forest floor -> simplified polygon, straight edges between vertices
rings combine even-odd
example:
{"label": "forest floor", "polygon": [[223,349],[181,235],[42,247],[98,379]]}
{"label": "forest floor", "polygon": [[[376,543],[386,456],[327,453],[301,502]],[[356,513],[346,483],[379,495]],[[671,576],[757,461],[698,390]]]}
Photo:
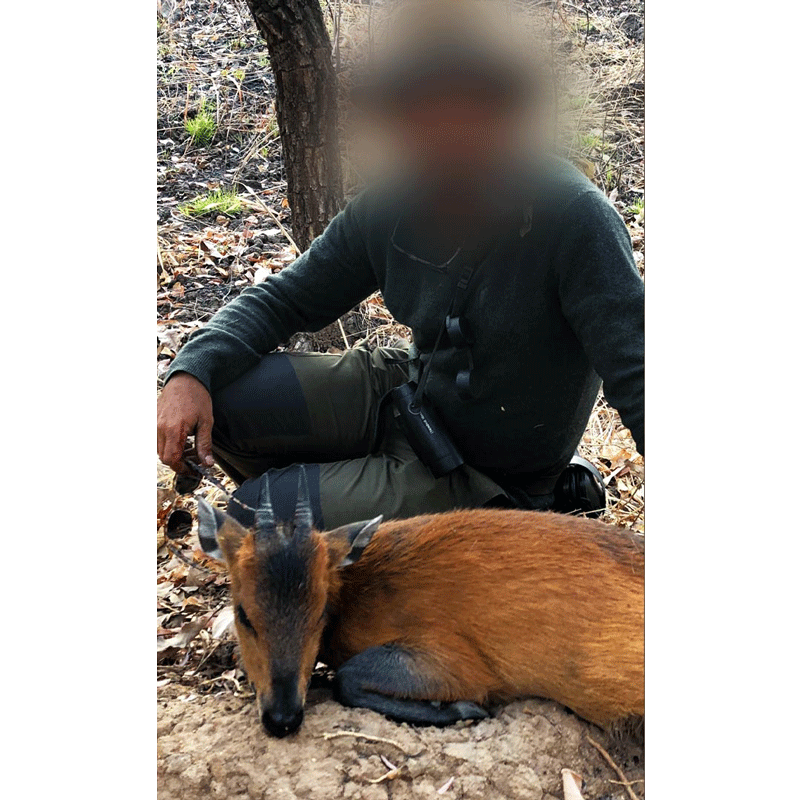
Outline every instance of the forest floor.
{"label": "forest floor", "polygon": [[[643,753],[633,743],[615,742],[553,703],[533,700],[506,706],[492,720],[446,730],[417,729],[389,722],[375,713],[338,707],[325,687],[315,689],[305,725],[296,737],[279,741],[268,738],[259,727],[250,690],[238,663],[224,571],[201,555],[189,516],[195,500],[174,495],[171,471],[159,465],[157,516],[157,610],[160,797],[277,798],[462,798],[562,798],[560,769],[570,768],[583,775],[585,800],[631,798],[589,737],[609,750],[639,798],[643,798]],[[245,288],[295,260],[274,106],[274,85],[266,51],[243,0],[159,0],[157,42],[158,126],[157,384],[187,336]],[[585,3],[524,3],[546,21],[563,84],[567,154],[588,171],[628,224],[639,269],[644,273],[644,4],[638,0],[591,0]],[[628,431],[600,396],[580,449],[605,475],[609,500],[605,521],[644,532],[644,467]],[[339,352],[348,347],[394,344],[408,336],[375,295],[343,318],[333,334],[294,336],[287,349]],[[366,30],[370,5],[334,1],[324,6],[341,64]],[[203,492],[212,502],[221,496],[219,488],[207,485]],[[348,731],[380,737],[393,743],[338,734]],[[399,768],[394,778],[373,782],[390,770],[386,761]]]}

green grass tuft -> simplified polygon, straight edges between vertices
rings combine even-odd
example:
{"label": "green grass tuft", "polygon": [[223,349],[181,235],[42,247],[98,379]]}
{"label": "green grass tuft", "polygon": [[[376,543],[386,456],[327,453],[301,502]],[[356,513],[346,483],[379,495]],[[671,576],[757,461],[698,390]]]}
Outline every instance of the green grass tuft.
{"label": "green grass tuft", "polygon": [[599,149],[602,145],[602,138],[596,134],[590,133],[582,136],[580,140],[580,146],[582,151],[590,151],[595,149]]}
{"label": "green grass tuft", "polygon": [[644,198],[639,198],[627,209],[630,214],[637,216],[641,214],[644,210]]}
{"label": "green grass tuft", "polygon": [[206,195],[200,195],[178,208],[185,216],[202,216],[213,213],[229,215],[234,215],[241,210],[242,204],[237,194],[233,190],[217,189]]}
{"label": "green grass tuft", "polygon": [[608,141],[604,141],[602,136],[593,132],[582,135],[578,138],[577,145],[578,149],[582,154],[597,153],[604,154],[608,153],[614,149],[612,144]]}
{"label": "green grass tuft", "polygon": [[197,113],[194,117],[186,120],[185,124],[185,128],[194,143],[198,145],[204,146],[210,143],[216,132],[216,123],[212,110],[207,107],[205,99],[203,100]]}

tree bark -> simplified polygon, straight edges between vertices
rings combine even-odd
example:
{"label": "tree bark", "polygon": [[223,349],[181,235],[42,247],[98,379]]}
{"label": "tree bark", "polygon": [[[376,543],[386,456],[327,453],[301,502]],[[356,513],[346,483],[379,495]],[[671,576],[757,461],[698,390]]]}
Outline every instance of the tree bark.
{"label": "tree bark", "polygon": [[260,33],[266,41],[276,85],[276,115],[282,143],[287,185],[287,197],[292,214],[292,231],[298,247],[304,252],[342,206],[342,182],[336,131],[336,84],[331,55],[331,43],[324,22],[321,6],[317,0],[246,0]]}

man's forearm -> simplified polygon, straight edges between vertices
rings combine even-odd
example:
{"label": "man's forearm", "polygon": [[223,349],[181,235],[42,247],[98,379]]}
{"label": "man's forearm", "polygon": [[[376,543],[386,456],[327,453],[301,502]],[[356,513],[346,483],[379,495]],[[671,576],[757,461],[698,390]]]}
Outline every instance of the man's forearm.
{"label": "man's forearm", "polygon": [[243,295],[216,314],[208,324],[194,334],[174,359],[166,376],[166,381],[179,372],[185,372],[195,377],[211,392],[228,384],[257,364],[262,355],[274,349],[281,341],[280,335],[261,320],[258,307],[252,303],[250,298]]}
{"label": "man's forearm", "polygon": [[166,376],[167,380],[177,372],[187,372],[202,382],[210,392],[218,391],[255,366],[262,357],[300,330],[317,330],[334,321],[377,288],[351,204],[333,220],[324,233],[313,242],[311,248],[291,265],[261,284],[249,288],[215,315],[204,327],[193,335],[177,355]]}

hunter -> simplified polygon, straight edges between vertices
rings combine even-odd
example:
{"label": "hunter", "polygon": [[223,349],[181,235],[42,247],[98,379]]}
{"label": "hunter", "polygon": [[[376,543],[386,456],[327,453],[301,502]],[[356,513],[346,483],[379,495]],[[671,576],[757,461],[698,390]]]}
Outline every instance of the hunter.
{"label": "hunter", "polygon": [[[541,79],[515,51],[489,36],[467,34],[457,24],[458,33],[410,37],[362,75],[353,102],[387,142],[393,169],[350,201],[303,255],[261,284],[247,288],[190,338],[173,361],[158,403],[158,452],[162,461],[191,483],[192,474],[183,459],[192,433],[201,465],[217,464],[239,485],[235,497],[256,508],[260,475],[269,470],[275,513],[288,517],[294,509],[300,463],[306,467],[316,525],[326,529],[380,514],[392,518],[486,505],[598,513],[604,506],[604,488],[594,467],[574,456],[601,386],[644,454],[644,291],[625,224],[601,191],[570,163],[553,155],[536,133],[547,114]],[[379,290],[392,316],[413,331],[410,347],[353,348],[337,354],[279,352],[275,349],[299,331],[318,331]],[[431,408],[460,464],[431,468],[419,442],[412,440],[392,391],[409,383],[413,393],[425,382],[414,408]],[[248,525],[250,512],[233,502],[228,511]]]}

